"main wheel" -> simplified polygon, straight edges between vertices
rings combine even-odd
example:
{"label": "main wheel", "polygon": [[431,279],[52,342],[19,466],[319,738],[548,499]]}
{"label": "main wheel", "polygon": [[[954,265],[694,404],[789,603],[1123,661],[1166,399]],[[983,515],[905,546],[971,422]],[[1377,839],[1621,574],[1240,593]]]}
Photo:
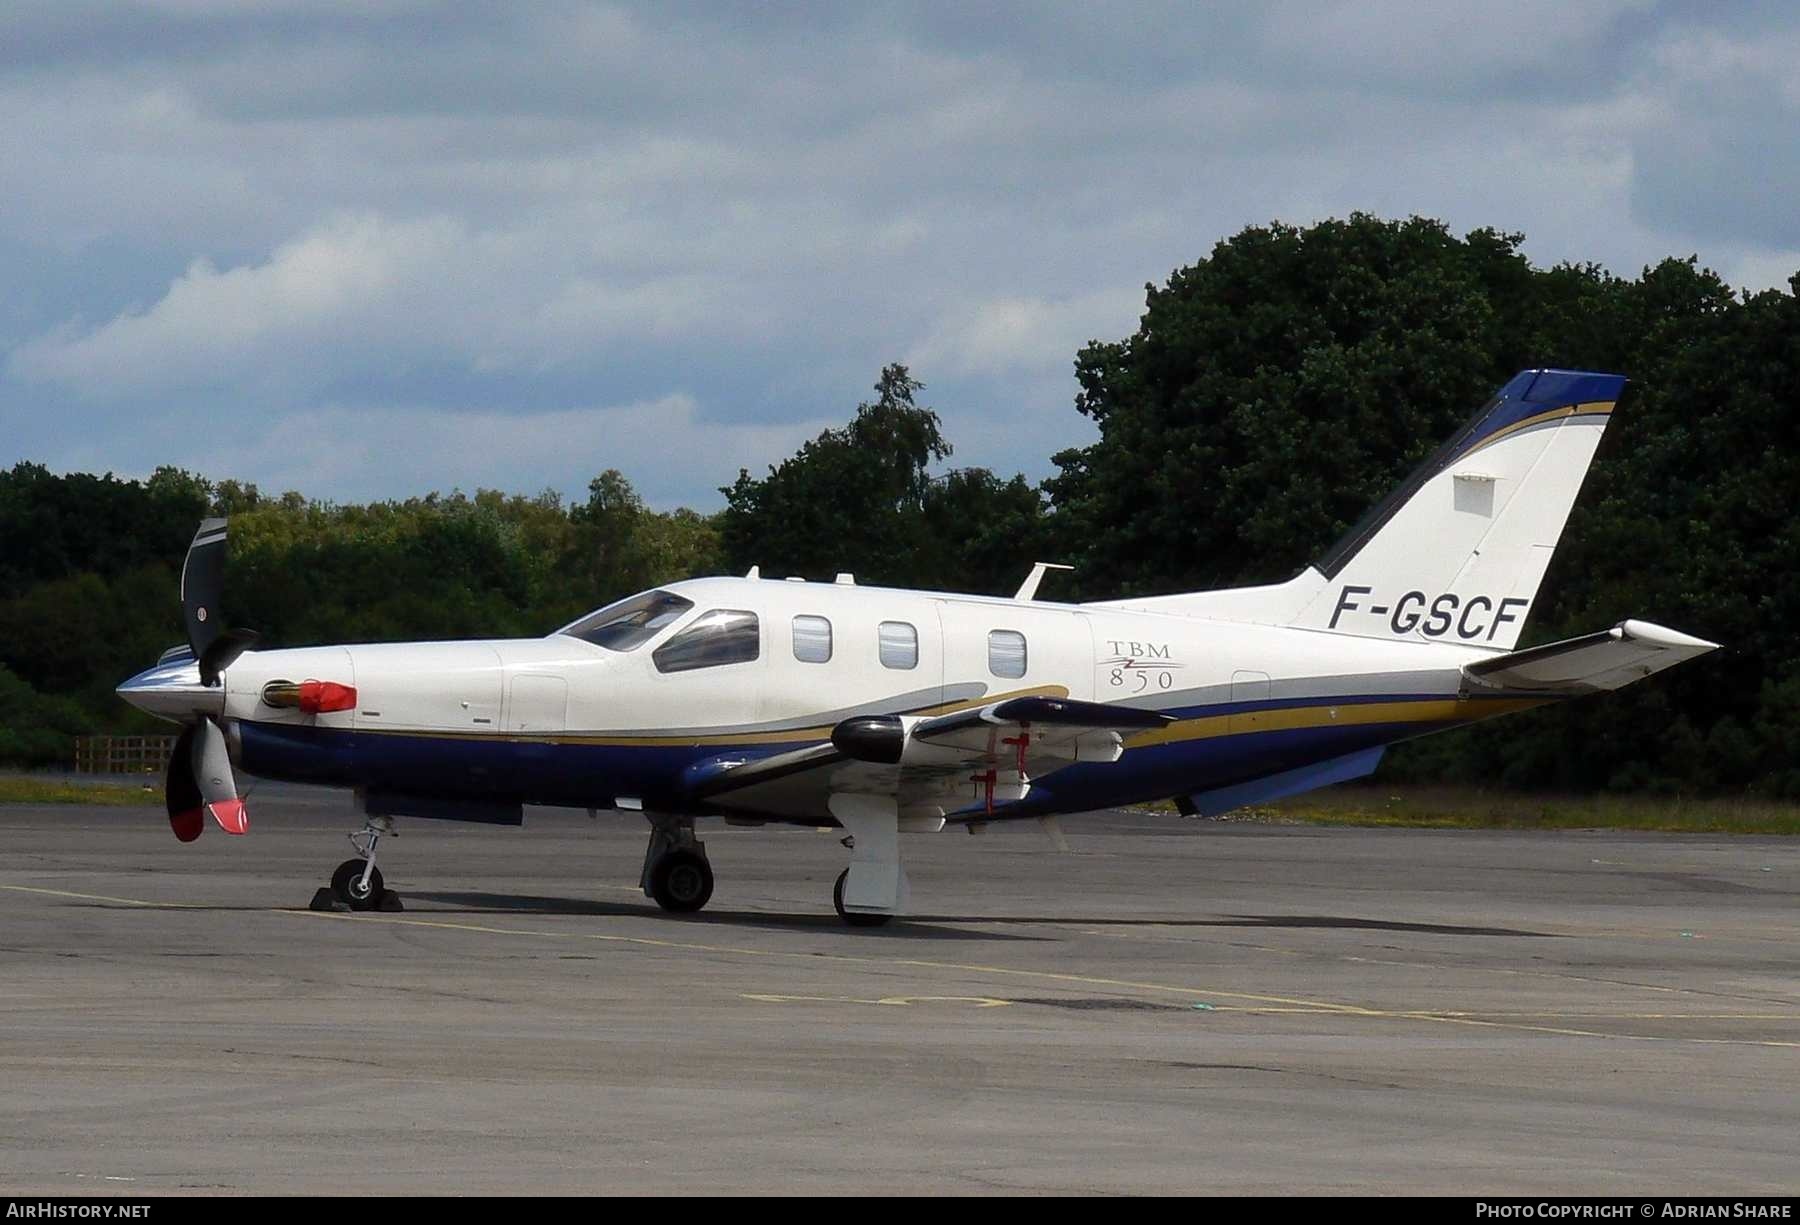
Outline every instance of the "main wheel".
{"label": "main wheel", "polygon": [[362,880],[366,862],[358,857],[343,862],[333,874],[330,888],[334,897],[358,911],[372,910],[383,894],[384,883],[381,871],[378,867],[370,871],[368,884],[365,888]]}
{"label": "main wheel", "polygon": [[864,927],[882,926],[891,920],[892,915],[847,911],[844,905],[843,898],[848,872],[846,868],[835,881],[833,892],[833,904],[838,914],[849,926]]}
{"label": "main wheel", "polygon": [[665,910],[681,913],[697,912],[705,906],[713,893],[714,879],[707,857],[690,850],[676,849],[661,856],[652,867],[649,884],[652,897]]}

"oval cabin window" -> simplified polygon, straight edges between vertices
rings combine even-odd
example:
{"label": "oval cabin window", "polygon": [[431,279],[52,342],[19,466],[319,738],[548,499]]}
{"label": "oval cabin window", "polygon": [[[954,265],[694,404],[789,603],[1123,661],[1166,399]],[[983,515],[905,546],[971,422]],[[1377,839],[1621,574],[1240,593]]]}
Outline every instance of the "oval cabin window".
{"label": "oval cabin window", "polygon": [[830,661],[832,654],[832,627],[829,619],[819,616],[801,615],[793,617],[792,626],[793,653],[796,660],[809,663],[824,663]]}
{"label": "oval cabin window", "polygon": [[1020,632],[1008,630],[994,630],[988,634],[988,667],[993,675],[1004,678],[1022,678],[1027,669],[1027,647],[1024,635]]}
{"label": "oval cabin window", "polygon": [[897,622],[881,622],[878,631],[878,651],[881,664],[886,668],[906,670],[916,668],[918,661],[918,638],[916,628],[909,623]]}

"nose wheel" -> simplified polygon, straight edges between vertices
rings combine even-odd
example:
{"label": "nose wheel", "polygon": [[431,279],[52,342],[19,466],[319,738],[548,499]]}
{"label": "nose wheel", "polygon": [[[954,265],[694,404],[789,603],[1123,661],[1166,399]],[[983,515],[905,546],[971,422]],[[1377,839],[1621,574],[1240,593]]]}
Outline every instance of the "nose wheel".
{"label": "nose wheel", "polygon": [[328,887],[317,890],[310,909],[324,911],[340,910],[397,912],[404,909],[399,896],[386,888],[383,876],[376,864],[376,849],[381,838],[395,833],[391,818],[386,816],[370,816],[362,830],[350,835],[350,840],[360,856],[346,860],[334,871]]}
{"label": "nose wheel", "polygon": [[383,876],[368,860],[353,858],[345,861],[335,870],[331,879],[330,890],[334,899],[347,905],[354,910],[364,911],[374,909],[375,903],[385,891]]}

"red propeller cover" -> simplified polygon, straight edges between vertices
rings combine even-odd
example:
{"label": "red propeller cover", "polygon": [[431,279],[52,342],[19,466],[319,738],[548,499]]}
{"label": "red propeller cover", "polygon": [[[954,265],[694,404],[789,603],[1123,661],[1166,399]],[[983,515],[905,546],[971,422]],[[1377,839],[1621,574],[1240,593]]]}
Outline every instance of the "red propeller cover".
{"label": "red propeller cover", "polygon": [[[249,824],[247,811],[242,798],[212,802],[206,806],[222,829],[229,834],[242,835],[248,832]],[[195,822],[196,826],[200,826],[204,823],[196,815]],[[180,829],[176,834],[180,838]]]}

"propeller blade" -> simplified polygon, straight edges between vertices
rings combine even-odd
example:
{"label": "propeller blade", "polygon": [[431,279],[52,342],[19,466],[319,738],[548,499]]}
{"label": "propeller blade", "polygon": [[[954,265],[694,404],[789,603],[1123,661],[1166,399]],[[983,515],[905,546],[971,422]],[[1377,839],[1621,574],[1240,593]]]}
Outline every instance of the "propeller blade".
{"label": "propeller blade", "polygon": [[219,602],[222,591],[227,519],[209,518],[202,521],[191,543],[183,565],[180,592],[188,643],[196,659],[204,659],[207,651],[222,630]]}
{"label": "propeller blade", "polygon": [[191,766],[206,810],[227,834],[240,835],[248,832],[249,822],[246,808],[237,790],[223,733],[217,722],[204,716],[194,727],[194,737],[191,747]]}
{"label": "propeller blade", "polygon": [[168,763],[165,782],[165,799],[170,823],[176,837],[183,842],[192,842],[200,836],[204,829],[203,799],[196,778],[193,763],[193,750],[197,729],[196,725],[188,725],[182,732],[175,745]]}
{"label": "propeller blade", "polygon": [[200,679],[203,685],[210,687],[217,685],[221,673],[246,651],[254,647],[260,640],[260,635],[253,631],[245,629],[229,629],[217,634],[197,661]]}

